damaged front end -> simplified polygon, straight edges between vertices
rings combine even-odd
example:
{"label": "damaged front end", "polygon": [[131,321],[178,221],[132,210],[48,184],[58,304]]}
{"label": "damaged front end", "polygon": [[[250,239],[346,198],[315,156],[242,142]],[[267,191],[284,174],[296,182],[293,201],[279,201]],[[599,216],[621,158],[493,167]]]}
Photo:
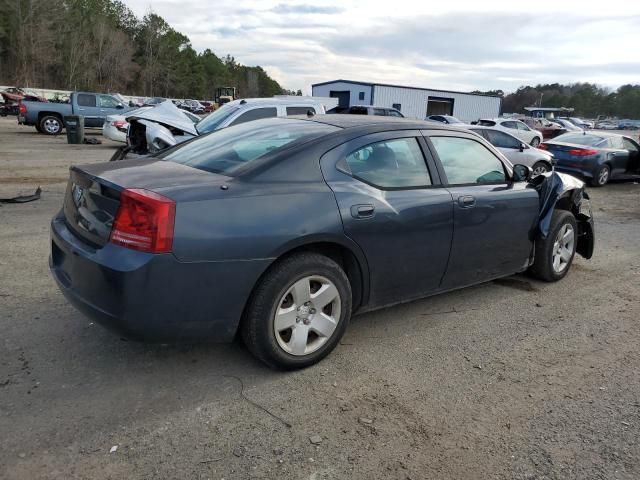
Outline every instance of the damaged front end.
{"label": "damaged front end", "polygon": [[179,109],[170,101],[166,101],[154,107],[126,118],[129,123],[126,147],[122,147],[112,156],[111,161],[151,155],[164,149],[193,138],[198,135],[194,122],[184,112]]}
{"label": "damaged front end", "polygon": [[595,242],[594,225],[589,197],[585,190],[585,183],[570,175],[553,171],[549,173],[535,177],[530,182],[539,193],[540,201],[540,211],[537,226],[533,233],[533,238],[546,238],[549,232],[552,216],[555,209],[570,211],[575,217],[578,228],[578,235],[576,252],[586,259],[592,258]]}

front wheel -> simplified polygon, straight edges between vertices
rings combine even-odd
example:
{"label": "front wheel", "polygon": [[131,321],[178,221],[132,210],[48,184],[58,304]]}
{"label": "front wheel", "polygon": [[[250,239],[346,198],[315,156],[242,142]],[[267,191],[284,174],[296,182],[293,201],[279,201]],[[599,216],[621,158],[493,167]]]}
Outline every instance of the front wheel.
{"label": "front wheel", "polygon": [[538,161],[533,165],[532,170],[532,174],[533,176],[537,176],[545,173],[550,171],[551,169],[549,165],[546,162],[542,161]]}
{"label": "front wheel", "polygon": [[259,359],[272,367],[288,370],[306,367],[318,362],[333,350],[346,330],[351,314],[352,300],[350,283],[344,271],[334,260],[316,253],[307,252],[292,255],[276,263],[263,278],[250,299],[241,328],[242,337],[249,350]]}
{"label": "front wheel", "polygon": [[549,282],[554,282],[563,278],[568,272],[573,260],[575,254],[577,243],[577,223],[572,213],[564,210],[556,210],[553,214],[548,235],[546,239],[537,239],[535,245],[535,256],[533,265],[530,268],[530,273],[537,278]]}
{"label": "front wheel", "polygon": [[531,142],[530,145],[535,148],[536,146],[537,148],[540,144],[540,139],[538,137],[534,137]]}

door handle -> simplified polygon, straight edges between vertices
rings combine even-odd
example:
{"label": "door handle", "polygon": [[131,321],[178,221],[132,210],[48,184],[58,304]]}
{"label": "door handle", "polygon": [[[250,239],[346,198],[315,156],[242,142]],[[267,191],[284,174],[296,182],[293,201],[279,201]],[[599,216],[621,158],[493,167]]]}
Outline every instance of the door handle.
{"label": "door handle", "polygon": [[351,215],[355,218],[360,219],[373,217],[375,209],[374,205],[370,204],[362,204],[358,205],[351,206]]}
{"label": "door handle", "polygon": [[462,196],[458,197],[458,203],[461,208],[471,208],[475,206],[475,199],[473,196],[467,195],[466,196]]}

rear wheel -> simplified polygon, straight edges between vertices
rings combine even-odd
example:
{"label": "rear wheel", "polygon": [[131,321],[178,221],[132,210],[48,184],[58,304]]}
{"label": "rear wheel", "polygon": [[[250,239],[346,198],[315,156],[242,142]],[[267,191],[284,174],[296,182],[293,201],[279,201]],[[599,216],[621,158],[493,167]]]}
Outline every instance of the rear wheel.
{"label": "rear wheel", "polygon": [[577,226],[576,221],[572,213],[564,210],[556,210],[553,214],[548,235],[546,239],[537,239],[535,246],[535,257],[533,265],[530,268],[530,273],[537,278],[549,282],[557,281],[563,278],[568,272],[573,260],[575,254],[577,242]]}
{"label": "rear wheel", "polygon": [[609,181],[610,177],[610,171],[611,171],[609,166],[605,164],[600,167],[597,171],[593,178],[591,179],[590,184],[595,187],[601,187],[605,185]]}
{"label": "rear wheel", "polygon": [[41,132],[48,135],[56,135],[60,134],[63,128],[63,124],[62,120],[58,117],[53,115],[47,115],[42,117],[39,123]]}
{"label": "rear wheel", "polygon": [[351,288],[346,274],[338,264],[328,257],[316,253],[304,252],[287,257],[272,267],[257,287],[249,302],[241,328],[242,337],[249,350],[259,359],[273,367],[287,370],[307,367],[319,361],[332,351],[346,330],[351,314]]}
{"label": "rear wheel", "polygon": [[534,147],[537,147],[540,143],[540,139],[538,137],[534,137],[531,142],[530,145]]}
{"label": "rear wheel", "polygon": [[550,166],[545,162],[543,161],[539,161],[534,164],[532,168],[532,172],[533,176],[537,176],[545,173],[551,170]]}

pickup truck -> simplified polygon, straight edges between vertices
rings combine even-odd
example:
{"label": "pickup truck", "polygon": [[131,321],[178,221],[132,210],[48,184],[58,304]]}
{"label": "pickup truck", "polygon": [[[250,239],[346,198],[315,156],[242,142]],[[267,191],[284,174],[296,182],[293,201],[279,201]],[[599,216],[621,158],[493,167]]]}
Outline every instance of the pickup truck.
{"label": "pickup truck", "polygon": [[22,125],[33,125],[39,133],[50,135],[56,135],[61,133],[64,127],[63,116],[72,115],[79,115],[84,116],[84,123],[85,127],[101,128],[107,116],[114,114],[121,114],[134,108],[125,105],[118,97],[113,95],[82,92],[72,92],[69,103],[46,103],[30,101],[22,101],[19,106],[18,123]]}

